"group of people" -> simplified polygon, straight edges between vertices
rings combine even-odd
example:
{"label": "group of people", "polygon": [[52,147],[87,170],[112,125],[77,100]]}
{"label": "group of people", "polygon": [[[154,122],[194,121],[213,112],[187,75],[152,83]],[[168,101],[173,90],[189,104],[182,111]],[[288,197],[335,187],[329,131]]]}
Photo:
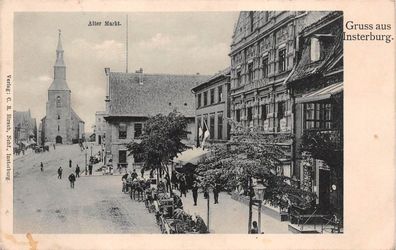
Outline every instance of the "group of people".
{"label": "group of people", "polygon": [[[70,187],[74,189],[74,186],[76,179],[80,177],[80,173],[81,171],[79,165],[77,164],[74,172],[76,173],[74,175],[73,171],[68,177],[68,179],[70,183]],[[57,177],[58,179],[62,179],[63,170],[64,169],[60,166],[57,171],[58,175]],[[41,161],[40,168],[43,173],[44,169],[43,164]],[[72,168],[72,160],[69,160],[69,168]]]}

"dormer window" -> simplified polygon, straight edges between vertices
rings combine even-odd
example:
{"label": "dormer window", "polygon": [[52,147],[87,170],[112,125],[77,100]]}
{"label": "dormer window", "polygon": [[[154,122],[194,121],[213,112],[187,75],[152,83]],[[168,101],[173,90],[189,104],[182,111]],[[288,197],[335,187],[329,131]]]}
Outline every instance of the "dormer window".
{"label": "dormer window", "polygon": [[318,38],[314,37],[312,38],[311,39],[311,45],[310,52],[311,62],[316,62],[316,61],[320,60],[320,42]]}

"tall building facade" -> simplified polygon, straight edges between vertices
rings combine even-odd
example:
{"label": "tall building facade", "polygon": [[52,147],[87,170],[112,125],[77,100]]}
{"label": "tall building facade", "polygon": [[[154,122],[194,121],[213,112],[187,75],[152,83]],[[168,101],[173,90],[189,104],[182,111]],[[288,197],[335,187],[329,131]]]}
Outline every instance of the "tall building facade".
{"label": "tall building facade", "polygon": [[83,139],[84,131],[84,122],[71,107],[71,91],[68,86],[66,80],[66,66],[64,62],[64,52],[61,40],[61,32],[59,31],[58,45],[56,51],[56,61],[54,67],[54,72],[53,81],[48,90],[48,100],[46,106],[46,115],[42,120],[42,134],[43,142],[71,144]]}
{"label": "tall building facade", "polygon": [[33,143],[37,142],[37,132],[36,119],[31,117],[31,113],[29,109],[28,111],[14,111],[13,113],[14,135],[14,143],[18,144],[22,142],[23,143]]}
{"label": "tall building facade", "polygon": [[[255,128],[264,133],[279,135],[288,135],[293,136],[293,123],[294,115],[292,111],[292,99],[286,87],[285,81],[291,73],[296,62],[296,56],[298,49],[298,35],[301,30],[330,12],[282,11],[243,11],[240,15],[234,29],[230,53],[231,61],[231,118],[245,127]],[[286,154],[281,171],[285,176],[299,178],[299,169],[293,167],[293,155],[294,147],[293,140],[290,139],[281,144]]]}
{"label": "tall building facade", "polygon": [[94,131],[95,135],[95,142],[99,145],[101,145],[105,143],[105,139],[107,127],[107,123],[103,116],[107,115],[105,111],[97,111],[95,114],[95,127]]}

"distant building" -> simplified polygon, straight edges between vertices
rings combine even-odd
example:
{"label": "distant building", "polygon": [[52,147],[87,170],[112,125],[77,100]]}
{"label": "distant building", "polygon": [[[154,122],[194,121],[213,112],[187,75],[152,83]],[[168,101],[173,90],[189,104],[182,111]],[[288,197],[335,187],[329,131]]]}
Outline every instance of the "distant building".
{"label": "distant building", "polygon": [[194,75],[147,74],[144,74],[142,69],[134,73],[125,73],[111,72],[107,67],[105,70],[108,84],[106,100],[106,111],[105,120],[107,121],[106,144],[106,150],[105,155],[107,163],[111,160],[114,166],[120,166],[125,167],[129,164],[138,163],[140,159],[134,159],[134,156],[128,158],[126,145],[134,140],[138,141],[143,132],[144,122],[151,116],[162,114],[166,115],[173,111],[177,111],[183,115],[188,119],[188,125],[187,130],[190,132],[185,139],[185,143],[192,145],[194,144],[195,132],[194,96],[191,91],[191,89],[208,78],[208,76]]}
{"label": "distant building", "polygon": [[94,130],[95,138],[95,142],[100,145],[105,143],[105,138],[107,127],[107,123],[103,116],[107,115],[105,111],[97,111],[95,114],[95,126]]}
{"label": "distant building", "polygon": [[58,45],[56,51],[56,61],[54,67],[54,79],[48,90],[48,100],[46,106],[46,115],[42,120],[42,142],[61,143],[67,144],[76,143],[80,140],[82,140],[84,135],[84,122],[71,107],[71,91],[68,86],[66,80],[66,66],[63,59],[63,55],[64,51],[62,47],[60,30],[59,32]]}
{"label": "distant building", "polygon": [[[319,214],[337,215],[338,218],[343,218],[343,79],[343,17],[342,12],[333,12],[303,30],[299,38],[300,43],[299,54],[296,67],[286,83],[295,103],[295,115],[294,124],[296,143],[296,154],[295,161],[296,167],[300,169],[300,185],[302,189],[315,192],[317,196],[316,204]],[[316,152],[311,153],[310,146]],[[316,159],[315,154],[321,158]]]}
{"label": "distant building", "polygon": [[209,129],[210,137],[206,140],[209,142],[224,142],[229,139],[230,131],[230,126],[227,120],[230,116],[230,104],[229,100],[230,82],[230,67],[214,75],[207,80],[192,89],[192,91],[195,95],[195,117],[197,141],[197,147],[202,141],[202,137],[199,139],[199,130],[205,131]]}
{"label": "distant building", "polygon": [[13,113],[14,135],[14,143],[18,144],[23,143],[28,144],[37,142],[37,130],[36,119],[31,117],[31,113],[29,109],[28,111],[14,111]]}

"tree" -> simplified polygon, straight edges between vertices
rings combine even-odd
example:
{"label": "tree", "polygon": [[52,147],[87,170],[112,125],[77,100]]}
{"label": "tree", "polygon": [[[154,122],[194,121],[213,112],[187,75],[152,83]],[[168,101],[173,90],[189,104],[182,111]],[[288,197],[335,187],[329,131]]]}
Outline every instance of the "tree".
{"label": "tree", "polygon": [[167,115],[158,114],[158,115],[151,117],[145,122],[143,135],[140,138],[142,142],[132,142],[128,144],[127,148],[129,152],[129,155],[133,155],[142,159],[145,163],[144,167],[147,169],[157,170],[157,180],[162,176],[162,171],[165,171],[169,177],[168,168],[168,163],[180,153],[188,148],[181,140],[186,137],[188,133],[186,130],[187,126],[187,121],[185,117],[179,113],[175,112],[172,112]]}
{"label": "tree", "polygon": [[[254,195],[253,186],[253,181],[256,180],[261,183],[266,187],[264,197],[264,201],[281,208],[287,207],[290,194],[291,195],[302,197],[309,202],[316,196],[313,193],[301,190],[292,184],[292,179],[288,177],[281,175],[280,171],[283,157],[285,159],[285,153],[279,145],[279,143],[288,141],[293,139],[290,135],[282,135],[264,134],[248,128],[243,128],[240,126],[236,126],[236,130],[230,141],[223,145],[213,145],[211,148],[212,154],[201,162],[197,169],[197,173],[200,177],[203,189],[212,188],[217,185],[223,190],[234,190],[239,187],[242,187],[246,194],[250,197],[249,208],[251,211],[252,199]],[[251,223],[251,212],[249,213],[249,232]]]}

